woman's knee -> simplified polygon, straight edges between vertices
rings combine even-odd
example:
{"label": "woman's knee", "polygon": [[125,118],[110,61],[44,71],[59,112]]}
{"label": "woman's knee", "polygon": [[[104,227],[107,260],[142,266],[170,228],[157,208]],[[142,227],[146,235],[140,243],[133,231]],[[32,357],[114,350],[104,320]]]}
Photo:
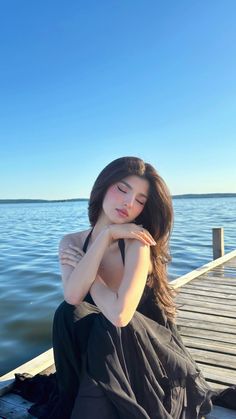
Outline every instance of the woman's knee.
{"label": "woman's knee", "polygon": [[73,306],[69,304],[65,301],[63,301],[57,308],[54,314],[53,320],[52,331],[53,337],[53,341],[65,333],[65,331],[69,331],[72,327],[73,323],[73,316],[74,306]]}
{"label": "woman's knee", "polygon": [[72,314],[74,310],[74,306],[73,306],[65,301],[63,301],[57,308],[54,314],[53,321],[54,322],[56,322],[58,319],[61,320],[64,318],[66,318]]}

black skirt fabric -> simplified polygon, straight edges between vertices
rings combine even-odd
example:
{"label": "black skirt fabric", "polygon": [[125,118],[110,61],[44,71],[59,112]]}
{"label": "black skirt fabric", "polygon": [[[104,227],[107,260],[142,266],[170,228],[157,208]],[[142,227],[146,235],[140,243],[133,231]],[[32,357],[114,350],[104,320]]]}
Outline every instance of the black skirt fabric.
{"label": "black skirt fabric", "polygon": [[24,374],[16,374],[15,392],[36,403],[28,411],[37,418],[58,419],[196,419],[210,412],[212,408],[212,401],[220,400],[220,393],[209,386],[191,355],[185,347],[175,325],[167,320],[164,313],[154,302],[152,289],[146,286],[143,296],[133,317],[127,326],[120,328],[113,325],[96,306],[89,293],[81,304],[75,307],[64,301],[56,310],[53,322],[53,343],[56,372],[48,376],[38,375],[31,378]]}
{"label": "black skirt fabric", "polygon": [[[149,301],[149,313],[145,313],[144,297],[128,326],[121,328],[115,327],[97,308],[92,302],[84,302],[73,311],[74,326],[78,337],[78,345],[81,349],[81,356],[82,371],[80,385],[73,408],[71,419],[83,418],[88,419],[92,418],[107,419],[119,418],[130,419],[191,419],[198,418],[211,411],[212,405],[211,398],[212,392],[194,361],[183,345],[176,329],[167,322],[163,312],[155,306],[154,319],[149,317],[154,306],[146,288],[145,302]],[[66,310],[65,303],[58,310]]]}

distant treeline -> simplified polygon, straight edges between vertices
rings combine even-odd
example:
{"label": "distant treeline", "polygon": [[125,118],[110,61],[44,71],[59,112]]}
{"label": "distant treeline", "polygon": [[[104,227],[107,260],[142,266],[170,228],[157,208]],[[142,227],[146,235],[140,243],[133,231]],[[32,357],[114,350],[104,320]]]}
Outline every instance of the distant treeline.
{"label": "distant treeline", "polygon": [[88,201],[88,199],[86,198],[78,198],[74,199],[67,199],[53,200],[35,199],[0,199],[0,204],[13,203],[46,203],[61,202],[65,202],[84,201]]}
{"label": "distant treeline", "polygon": [[[88,198],[76,198],[74,199],[67,199],[53,200],[33,199],[0,199],[0,204],[17,203],[44,203],[63,202],[67,202],[84,201],[88,201]],[[218,197],[216,198],[232,197],[236,197],[236,193],[210,193],[206,194],[191,194],[173,195],[172,198],[175,199],[200,198],[213,198]]]}
{"label": "distant treeline", "polygon": [[213,198],[218,197],[216,198],[232,197],[236,197],[236,193],[208,193],[206,194],[189,194],[177,195],[173,195],[172,198],[180,199],[193,198]]}

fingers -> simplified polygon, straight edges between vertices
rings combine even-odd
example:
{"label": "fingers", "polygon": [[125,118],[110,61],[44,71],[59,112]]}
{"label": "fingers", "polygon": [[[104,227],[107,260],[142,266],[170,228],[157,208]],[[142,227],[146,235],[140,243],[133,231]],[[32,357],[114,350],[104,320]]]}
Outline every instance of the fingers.
{"label": "fingers", "polygon": [[84,252],[79,248],[77,246],[69,245],[69,248],[65,248],[62,250],[61,251],[59,256],[61,264],[64,265],[66,264],[71,266],[76,267],[77,263],[80,261],[84,254]]}
{"label": "fingers", "polygon": [[60,253],[60,255],[65,254],[78,255],[83,256],[85,253],[79,248],[77,246],[69,245],[69,247],[67,248],[62,249]]}
{"label": "fingers", "polygon": [[144,241],[145,242],[150,245],[156,245],[156,243],[152,236],[147,229],[143,228],[142,225],[139,225],[138,227],[138,231],[137,233],[141,239],[142,237]]}
{"label": "fingers", "polygon": [[127,225],[125,226],[128,231],[124,232],[126,233],[123,237],[131,238],[135,238],[141,241],[141,242],[150,246],[152,246],[156,245],[156,243],[152,236],[147,229],[144,228],[142,224],[138,225],[134,223],[127,223]]}
{"label": "fingers", "polygon": [[147,234],[143,232],[136,232],[138,233],[134,233],[137,239],[143,242],[143,243],[148,245],[151,246],[155,245],[156,243],[153,239],[152,237],[151,237]]}
{"label": "fingers", "polygon": [[77,263],[81,260],[81,257],[72,255],[66,255],[68,256],[64,255],[63,257],[63,254],[60,258],[60,261],[62,265],[68,264],[69,265],[76,267]]}
{"label": "fingers", "polygon": [[83,250],[78,247],[74,245],[70,244],[69,247],[74,250],[78,253],[82,254],[83,256],[84,254]]}
{"label": "fingers", "polygon": [[63,265],[67,265],[71,266],[75,268],[76,267],[78,262],[77,261],[73,261],[68,259],[66,260],[61,261],[62,266]]}
{"label": "fingers", "polygon": [[156,245],[156,242],[155,241],[149,232],[146,231],[144,232],[143,233],[147,239],[150,243],[150,245]]}

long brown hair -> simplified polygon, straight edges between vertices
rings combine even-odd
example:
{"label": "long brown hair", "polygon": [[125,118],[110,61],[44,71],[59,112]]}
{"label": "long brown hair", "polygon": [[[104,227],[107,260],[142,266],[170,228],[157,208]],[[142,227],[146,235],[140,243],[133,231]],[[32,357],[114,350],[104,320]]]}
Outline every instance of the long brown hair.
{"label": "long brown hair", "polygon": [[174,322],[176,314],[176,306],[174,302],[175,291],[168,282],[167,273],[167,265],[171,258],[169,250],[169,240],[173,225],[173,209],[171,196],[168,188],[165,182],[152,165],[137,157],[121,157],[108,164],[101,172],[96,179],[91,192],[88,208],[89,219],[91,226],[95,225],[102,209],[102,205],[107,189],[113,184],[128,176],[135,175],[148,180],[149,184],[149,194],[143,210],[139,216],[133,221],[137,224],[141,224],[148,230],[155,240],[157,244],[150,247],[151,251],[151,257],[153,269],[148,278],[148,285],[153,289],[155,297],[156,303],[162,307],[168,319]]}

